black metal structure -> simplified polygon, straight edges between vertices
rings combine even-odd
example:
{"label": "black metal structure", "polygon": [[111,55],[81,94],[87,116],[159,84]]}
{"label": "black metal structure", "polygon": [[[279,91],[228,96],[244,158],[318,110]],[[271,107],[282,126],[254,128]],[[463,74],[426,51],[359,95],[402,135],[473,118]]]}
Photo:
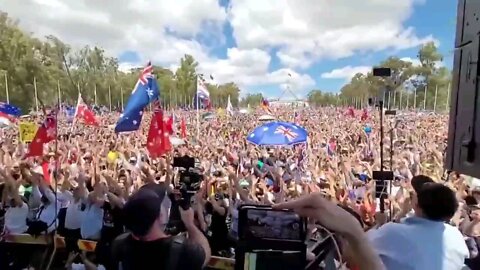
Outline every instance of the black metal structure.
{"label": "black metal structure", "polygon": [[480,1],[475,1],[459,0],[457,11],[457,23],[454,58],[450,116],[448,138],[448,145],[446,155],[445,165],[446,169],[452,170],[460,173],[476,177],[480,177],[480,149],[478,146],[480,139],[480,126],[478,122],[480,118],[479,101],[479,75],[478,62],[480,46]]}

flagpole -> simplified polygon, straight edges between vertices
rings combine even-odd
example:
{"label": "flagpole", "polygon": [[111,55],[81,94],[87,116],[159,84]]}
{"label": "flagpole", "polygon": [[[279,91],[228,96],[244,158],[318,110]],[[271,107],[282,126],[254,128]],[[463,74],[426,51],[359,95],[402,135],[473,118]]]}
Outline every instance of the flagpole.
{"label": "flagpole", "polygon": [[197,139],[199,138],[200,128],[200,123],[199,106],[198,89],[198,76],[197,74],[196,83],[196,92],[195,96],[196,108],[197,128]]}
{"label": "flagpole", "polygon": [[415,86],[414,93],[414,104],[413,105],[415,111],[416,109],[416,105],[417,93],[417,89]]}
{"label": "flagpole", "polygon": [[171,110],[172,106],[172,89],[171,86],[169,89],[168,100],[168,102],[169,100],[168,105]]}
{"label": "flagpole", "polygon": [[423,110],[426,110],[426,106],[427,94],[427,86],[425,86],[424,89],[424,101]]}
{"label": "flagpole", "polygon": [[9,94],[8,83],[8,79],[7,72],[6,70],[4,75],[5,77],[5,87],[6,97],[7,103],[11,103],[9,101]]}
{"label": "flagpole", "polygon": [[111,98],[111,88],[110,84],[108,88],[109,100],[109,110],[112,111],[112,105],[111,101],[112,103]]}
{"label": "flagpole", "polygon": [[59,108],[61,109],[61,104],[60,106],[61,102],[61,92],[60,83],[58,79],[57,82],[57,88],[59,104]]}
{"label": "flagpole", "polygon": [[95,82],[94,87],[94,104],[97,105],[97,86]]}
{"label": "flagpole", "polygon": [[37,90],[36,77],[33,78],[34,82],[34,87],[35,103],[36,110],[38,113],[39,108],[38,103],[38,95]]}
{"label": "flagpole", "polygon": [[123,113],[124,106],[124,102],[123,91],[123,87],[121,87],[120,91],[121,89],[121,103],[122,111]]}
{"label": "flagpole", "polygon": [[403,93],[403,89],[404,88],[400,89],[400,93],[399,106],[399,110],[402,110],[402,103]]}
{"label": "flagpole", "polygon": [[447,97],[445,109],[448,111],[449,104],[450,100],[451,88],[451,83],[449,83],[448,86],[447,93]]}

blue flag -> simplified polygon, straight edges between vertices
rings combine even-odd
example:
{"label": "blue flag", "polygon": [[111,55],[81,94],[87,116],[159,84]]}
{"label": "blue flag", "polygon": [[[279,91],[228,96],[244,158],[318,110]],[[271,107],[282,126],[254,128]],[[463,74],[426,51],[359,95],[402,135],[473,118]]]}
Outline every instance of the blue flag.
{"label": "blue flag", "polygon": [[142,72],[126,105],[123,113],[118,120],[115,128],[115,132],[125,132],[138,130],[140,126],[144,108],[153,101],[157,100],[160,94],[158,85],[156,80],[152,74],[153,68],[149,62]]}
{"label": "blue flag", "polygon": [[7,103],[1,102],[0,103],[0,112],[16,117],[17,117],[21,116],[21,109],[13,105]]}
{"label": "blue flag", "polygon": [[67,120],[68,123],[74,122],[73,121],[75,115],[76,107],[65,106],[64,108]]}

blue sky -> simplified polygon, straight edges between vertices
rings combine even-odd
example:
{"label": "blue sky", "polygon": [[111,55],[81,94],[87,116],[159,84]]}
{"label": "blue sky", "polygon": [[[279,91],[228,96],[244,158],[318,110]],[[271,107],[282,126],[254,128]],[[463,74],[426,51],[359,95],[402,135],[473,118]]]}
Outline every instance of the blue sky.
{"label": "blue sky", "polygon": [[103,47],[108,55],[118,57],[122,71],[141,66],[148,60],[158,65],[175,70],[183,54],[191,54],[199,63],[199,73],[212,74],[216,83],[236,82],[244,94],[260,92],[269,97],[279,97],[285,88],[289,88],[300,98],[313,89],[336,92],[347,82],[354,72],[370,70],[372,66],[392,55],[402,58],[416,58],[419,45],[430,40],[438,40],[440,52],[444,55],[443,65],[451,68],[456,15],[456,1],[446,0],[225,0],[156,0],[154,4],[145,0],[131,0],[120,6],[116,0],[103,0],[99,5],[91,5],[88,0],[67,1],[55,0],[24,0],[20,1],[0,1],[0,10],[6,11],[11,17],[20,21],[20,27],[39,37],[54,35],[75,48],[80,48],[86,45]]}

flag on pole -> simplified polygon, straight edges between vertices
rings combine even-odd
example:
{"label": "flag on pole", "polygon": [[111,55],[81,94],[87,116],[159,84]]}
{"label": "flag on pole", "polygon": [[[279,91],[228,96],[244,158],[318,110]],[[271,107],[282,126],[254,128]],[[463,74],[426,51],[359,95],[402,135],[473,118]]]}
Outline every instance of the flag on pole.
{"label": "flag on pole", "polygon": [[160,93],[159,87],[156,80],[152,74],[153,68],[150,62],[149,62],[142,72],[135,86],[123,112],[118,121],[115,128],[115,132],[125,132],[138,130],[140,126],[144,109],[152,102],[158,99]]}
{"label": "flag on pole", "polygon": [[155,158],[159,157],[167,152],[171,149],[170,134],[167,129],[167,124],[165,123],[163,113],[159,106],[155,106],[153,115],[151,121],[149,131],[147,137],[147,149],[149,152],[151,157]]}
{"label": "flag on pole", "polygon": [[271,108],[270,110],[270,105],[268,100],[264,98],[262,98],[261,105],[262,109],[267,113],[269,114],[273,114]]}
{"label": "flag on pole", "polygon": [[99,126],[99,122],[97,120],[95,116],[95,113],[91,110],[90,110],[83,100],[81,96],[79,93],[77,105],[75,110],[74,119],[82,119],[85,125]]}
{"label": "flag on pole", "polygon": [[210,105],[210,94],[202,78],[201,77],[197,77],[197,89],[195,97],[195,109],[199,109],[198,107],[208,108]]}
{"label": "flag on pole", "polygon": [[182,118],[180,128],[181,126],[181,137],[182,139],[186,139],[187,137],[187,130],[185,120],[185,118]]}
{"label": "flag on pole", "polygon": [[46,117],[44,121],[37,131],[33,140],[29,145],[26,157],[34,157],[43,155],[44,144],[48,143],[51,141],[56,139],[57,133],[57,126],[56,115],[57,111],[53,109]]}
{"label": "flag on pole", "polygon": [[17,120],[12,116],[7,114],[6,114],[2,112],[0,112],[0,124],[2,125],[9,126]]}
{"label": "flag on pole", "polygon": [[228,97],[226,111],[227,109],[227,112],[231,115],[233,115],[233,107],[231,103],[230,96],[230,94]]}
{"label": "flag on pole", "polygon": [[0,103],[0,112],[14,117],[18,117],[21,116],[21,109],[13,105],[7,103],[1,102]]}

